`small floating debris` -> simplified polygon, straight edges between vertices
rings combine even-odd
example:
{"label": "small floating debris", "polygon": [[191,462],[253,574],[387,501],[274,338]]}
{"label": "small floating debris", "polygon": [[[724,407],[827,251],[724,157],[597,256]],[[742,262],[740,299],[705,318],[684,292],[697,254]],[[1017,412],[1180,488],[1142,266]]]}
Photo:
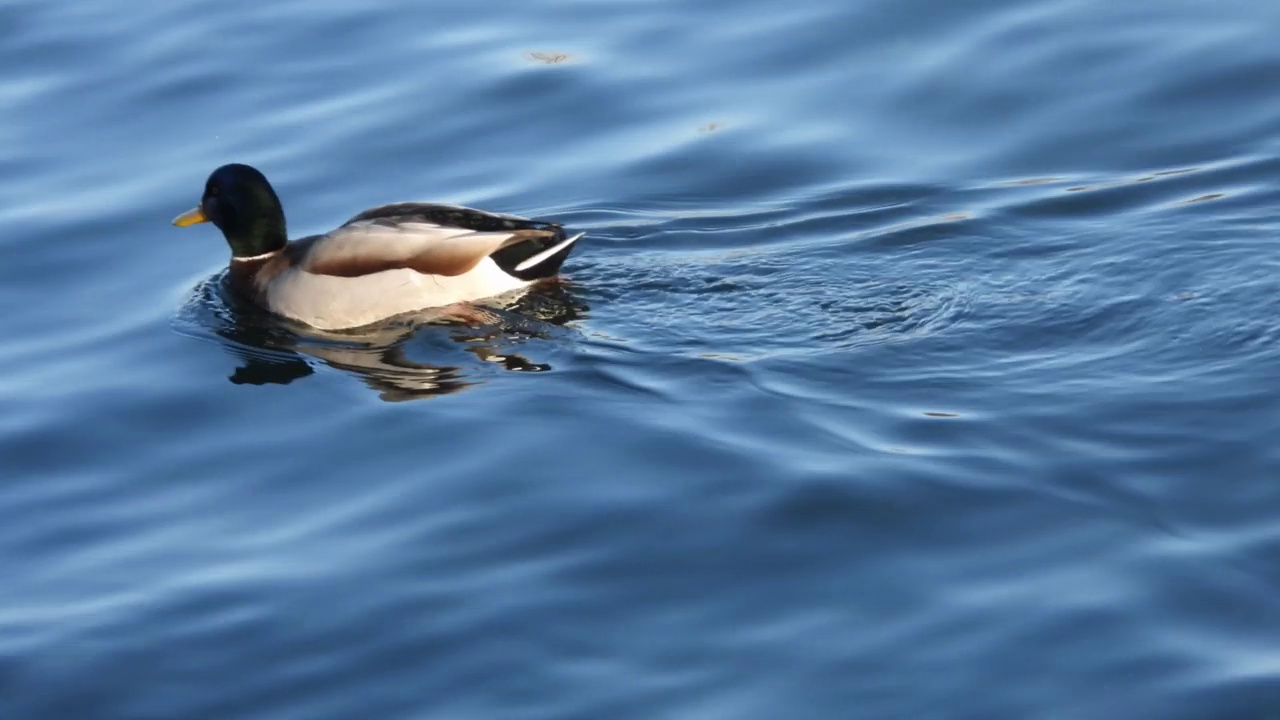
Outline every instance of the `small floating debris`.
{"label": "small floating debris", "polygon": [[1176,204],[1180,205],[1189,205],[1218,200],[1226,197],[1226,193],[1211,193],[1202,195],[1181,201]]}
{"label": "small floating debris", "polygon": [[567,63],[577,58],[568,53],[535,51],[525,53],[525,59],[538,63],[551,65]]}

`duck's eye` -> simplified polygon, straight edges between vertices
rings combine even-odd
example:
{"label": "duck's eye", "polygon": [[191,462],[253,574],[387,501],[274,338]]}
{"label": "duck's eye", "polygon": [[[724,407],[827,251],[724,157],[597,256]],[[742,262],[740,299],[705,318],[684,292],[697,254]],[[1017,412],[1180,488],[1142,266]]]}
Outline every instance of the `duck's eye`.
{"label": "duck's eye", "polygon": [[218,188],[215,186],[211,186],[207,189],[206,194],[210,196],[218,196]]}

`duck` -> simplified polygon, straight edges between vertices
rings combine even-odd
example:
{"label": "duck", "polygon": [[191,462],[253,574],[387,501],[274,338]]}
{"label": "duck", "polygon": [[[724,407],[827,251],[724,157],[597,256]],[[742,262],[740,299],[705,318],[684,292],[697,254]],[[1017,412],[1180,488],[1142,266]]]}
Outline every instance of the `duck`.
{"label": "duck", "polygon": [[180,228],[210,222],[222,232],[231,250],[228,285],[267,312],[322,330],[343,330],[366,326],[407,313],[495,298],[558,276],[562,265],[584,233],[569,235],[561,224],[446,204],[404,202],[382,205],[359,213],[329,232],[289,241],[280,198],[262,172],[247,164],[233,163],[220,166],[209,175],[199,205],[172,220]]}

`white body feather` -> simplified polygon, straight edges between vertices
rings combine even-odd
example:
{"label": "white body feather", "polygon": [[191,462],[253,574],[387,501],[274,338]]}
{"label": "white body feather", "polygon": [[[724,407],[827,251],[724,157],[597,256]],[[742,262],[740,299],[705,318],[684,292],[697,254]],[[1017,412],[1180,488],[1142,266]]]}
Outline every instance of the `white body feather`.
{"label": "white body feather", "polygon": [[457,276],[428,275],[409,269],[395,269],[354,277],[345,277],[313,274],[296,267],[288,268],[264,285],[266,309],[323,330],[333,330],[368,325],[383,319],[408,312],[497,296],[526,287],[531,284],[503,272],[494,261],[486,257],[473,270]]}

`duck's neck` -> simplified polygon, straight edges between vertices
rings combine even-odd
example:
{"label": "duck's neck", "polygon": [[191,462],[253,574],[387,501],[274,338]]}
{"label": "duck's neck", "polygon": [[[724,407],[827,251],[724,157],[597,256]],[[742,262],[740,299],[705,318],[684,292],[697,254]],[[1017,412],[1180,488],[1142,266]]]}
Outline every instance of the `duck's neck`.
{"label": "duck's neck", "polygon": [[254,256],[243,257],[233,256],[229,264],[228,279],[232,288],[251,300],[257,301],[261,299],[266,281],[280,271],[282,262],[287,262],[283,257],[285,253],[283,248]]}
{"label": "duck's neck", "polygon": [[257,218],[229,232],[224,229],[224,234],[232,252],[233,260],[246,260],[255,258],[282,250],[287,245],[287,232],[282,212],[277,211]]}
{"label": "duck's neck", "polygon": [[266,252],[255,256],[233,256],[230,261],[229,274],[234,281],[241,282],[252,282],[257,275],[269,262],[282,254],[283,249]]}

